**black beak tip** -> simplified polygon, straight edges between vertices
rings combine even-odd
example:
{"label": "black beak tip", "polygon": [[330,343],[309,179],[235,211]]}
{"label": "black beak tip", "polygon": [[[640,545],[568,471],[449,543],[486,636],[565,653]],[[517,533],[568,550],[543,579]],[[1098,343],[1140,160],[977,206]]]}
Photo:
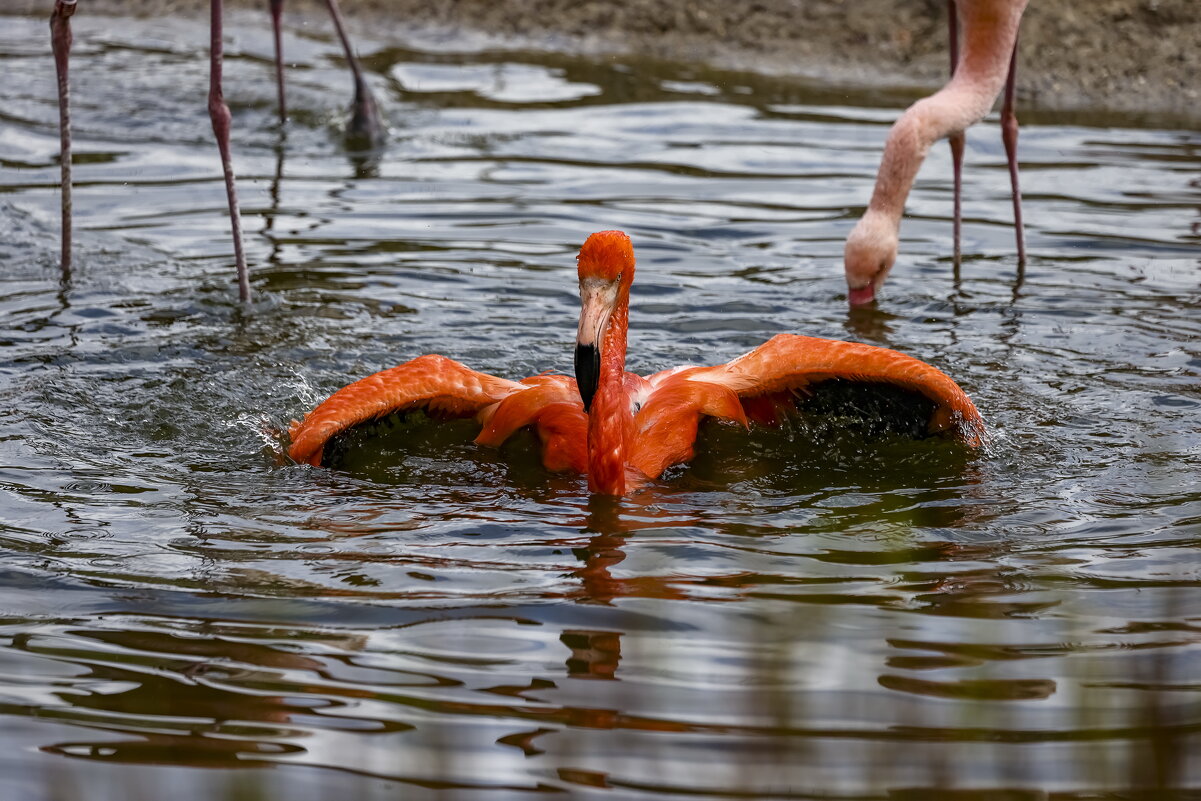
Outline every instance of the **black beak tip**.
{"label": "black beak tip", "polygon": [[574,358],[575,372],[578,389],[586,412],[590,410],[590,406],[598,385],[600,369],[600,350],[593,344],[577,344]]}

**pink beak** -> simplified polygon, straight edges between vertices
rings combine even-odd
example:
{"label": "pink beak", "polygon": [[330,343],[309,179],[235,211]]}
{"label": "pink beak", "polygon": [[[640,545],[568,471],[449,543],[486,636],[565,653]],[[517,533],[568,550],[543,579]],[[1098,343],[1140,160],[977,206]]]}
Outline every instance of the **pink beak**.
{"label": "pink beak", "polygon": [[873,285],[869,284],[861,288],[850,288],[848,291],[848,301],[851,306],[863,306],[872,303],[875,298]]}

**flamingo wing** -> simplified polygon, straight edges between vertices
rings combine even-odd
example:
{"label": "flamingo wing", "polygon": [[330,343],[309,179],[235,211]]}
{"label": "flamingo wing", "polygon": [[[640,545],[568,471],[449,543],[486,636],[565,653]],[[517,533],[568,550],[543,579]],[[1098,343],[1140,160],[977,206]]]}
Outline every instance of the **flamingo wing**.
{"label": "flamingo wing", "polygon": [[925,398],[932,407],[926,425],[926,434],[946,433],[975,448],[984,442],[984,423],[973,402],[952,379],[940,370],[918,359],[890,349],[863,344],[780,333],[761,346],[726,364],[693,372],[688,376],[689,380],[712,382],[729,388],[742,399],[744,407],[753,418],[760,419],[768,403],[825,382],[836,381],[852,384],[885,385]]}
{"label": "flamingo wing", "polygon": [[479,416],[484,427],[475,440],[480,445],[496,447],[520,428],[534,427],[542,444],[542,459],[545,467],[554,472],[587,473],[587,418],[575,379],[559,375],[542,375],[524,379],[520,384],[527,389],[508,396],[498,403],[483,410]]}
{"label": "flamingo wing", "polygon": [[371,375],[340,389],[299,421],[293,421],[289,431],[291,438],[290,457],[297,462],[320,466],[325,447],[330,440],[353,427],[395,413],[419,408],[444,417],[467,417],[476,415],[513,394],[528,389],[527,385],[472,370],[454,360],[438,355],[425,355],[398,366]]}
{"label": "flamingo wing", "polygon": [[869,345],[780,333],[761,346],[725,364],[712,367],[676,368],[649,377],[653,389],[634,419],[637,436],[631,462],[648,477],[655,478],[668,466],[691,460],[697,428],[702,417],[710,416],[743,424],[776,422],[786,408],[795,408],[797,398],[812,392],[817,385],[833,382],[857,385],[885,385],[926,400],[929,414],[925,424],[926,434],[946,433],[971,446],[980,446],[984,440],[984,423],[973,402],[949,376],[925,362],[893,350]]}

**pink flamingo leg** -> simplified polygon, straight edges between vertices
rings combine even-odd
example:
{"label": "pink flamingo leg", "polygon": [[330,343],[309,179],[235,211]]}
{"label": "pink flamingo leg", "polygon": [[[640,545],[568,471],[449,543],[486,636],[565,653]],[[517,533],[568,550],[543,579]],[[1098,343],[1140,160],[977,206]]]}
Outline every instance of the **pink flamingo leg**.
{"label": "pink flamingo leg", "polygon": [[250,297],[249,277],[244,254],[240,219],[230,147],[230,135],[231,113],[223,98],[221,85],[222,75],[222,0],[211,0],[211,54],[210,87],[208,103],[209,111],[222,162],[229,206],[232,232],[239,287],[239,296],[242,302],[248,302]]}
{"label": "pink flamingo leg", "polygon": [[61,195],[61,269],[65,280],[70,277],[72,266],[72,167],[69,82],[68,69],[72,38],[70,19],[77,9],[77,0],[56,0],[50,21],[52,48],[55,60],[58,90],[60,138]]}
{"label": "pink flamingo leg", "polygon": [[1015,41],[1006,84],[1001,118],[1003,139],[1006,151],[1012,191],[1016,243],[1019,265],[1024,265],[1026,260],[1023,223],[1022,219],[1017,150],[1019,127],[1014,109],[1017,42]]}
{"label": "pink flamingo leg", "polygon": [[[386,130],[381,120],[377,105],[363,77],[359,63],[345,29],[337,0],[327,0],[327,6],[353,75],[355,87],[355,96],[348,134],[368,146],[375,147],[382,145],[386,137]],[[285,0],[268,0],[272,19],[275,48],[275,60],[280,120],[281,125],[286,123],[287,116],[285,96],[285,86],[282,46],[281,19]]]}
{"label": "pink flamingo leg", "polygon": [[282,50],[281,21],[284,0],[269,0],[269,7],[272,20],[275,50],[275,61],[278,97],[278,105],[280,124],[285,124],[287,119],[284,82],[285,84]]}
{"label": "pink flamingo leg", "polygon": [[1007,68],[1011,68],[1018,27],[1028,0],[956,0],[956,14],[960,26],[959,37],[960,53],[952,79],[938,92],[913,104],[895,123],[889,133],[872,197],[867,209],[849,235],[843,253],[850,305],[870,304],[896,260],[899,242],[899,228],[908,194],[932,142],[956,134],[985,117],[1006,85]]}
{"label": "pink flamingo leg", "polygon": [[[961,260],[961,226],[962,214],[961,203],[962,181],[962,169],[965,147],[965,135],[962,130],[949,135],[948,141],[952,155],[953,177],[953,263],[958,266]],[[958,24],[955,0],[948,0],[949,47],[950,53],[950,75],[954,76],[957,66],[959,53],[958,42]]]}
{"label": "pink flamingo leg", "polygon": [[353,142],[372,148],[383,146],[386,139],[386,129],[383,124],[376,102],[365,80],[358,60],[345,29],[337,0],[326,0],[327,6],[353,75],[355,94],[351,119],[347,131],[348,136]]}

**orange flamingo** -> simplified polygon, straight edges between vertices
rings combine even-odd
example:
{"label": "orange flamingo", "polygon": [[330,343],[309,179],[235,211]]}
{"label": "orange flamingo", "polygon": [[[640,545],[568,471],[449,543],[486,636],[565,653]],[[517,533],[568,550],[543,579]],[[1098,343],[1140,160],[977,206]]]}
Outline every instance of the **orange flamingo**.
{"label": "orange flamingo", "polygon": [[[846,240],[844,261],[850,305],[870,304],[897,258],[900,221],[909,192],[930,146],[940,138],[949,137],[953,156],[954,182],[954,259],[959,263],[960,193],[964,130],[982,119],[992,107],[1003,86],[1006,90],[1002,113],[1002,129],[1010,173],[1019,264],[1026,262],[1016,152],[1018,129],[1014,108],[1017,31],[1027,0],[948,0],[953,71],[951,79],[940,91],[913,104],[894,124],[888,137],[869,207]],[[957,16],[961,18],[964,47],[958,52]]]}
{"label": "orange flamingo", "polygon": [[549,470],[587,473],[590,491],[604,495],[622,495],[659,476],[667,467],[691,460],[698,426],[704,417],[745,425],[772,425],[818,384],[834,380],[864,384],[887,384],[926,399],[929,410],[927,432],[945,432],[974,447],[983,441],[983,423],[973,403],[951,378],[924,362],[892,350],[861,344],[783,334],[726,364],[710,367],[676,367],[645,378],[625,371],[630,286],[634,278],[635,258],[629,238],[619,230],[592,234],[581,248],[577,262],[582,305],[575,352],[575,380],[563,375],[540,375],[517,382],[474,371],[444,356],[427,355],[366,377],[336,392],[299,422],[292,421],[290,455],[296,462],[320,465],[327,442],[355,426],[395,413],[420,408],[438,416],[476,417],[483,427],[475,442],[497,447],[519,428],[532,427],[540,439],[543,463]]}
{"label": "orange flamingo", "polygon": [[[208,108],[222,163],[231,223],[231,233],[241,301],[248,302],[250,297],[249,275],[244,253],[240,214],[230,146],[231,113],[223,98],[222,85],[223,48],[223,0],[211,0],[210,86]],[[70,22],[77,8],[78,0],[56,0],[50,18],[51,40],[56,69],[60,120],[61,209],[61,268],[64,279],[70,278],[72,267],[72,214],[71,137],[69,83],[69,55],[73,39]],[[352,73],[355,91],[351,118],[347,127],[348,140],[353,147],[372,148],[382,146],[386,137],[386,129],[345,30],[337,0],[325,0]],[[268,0],[274,35],[276,75],[281,126],[286,120],[281,24],[284,0]]]}

